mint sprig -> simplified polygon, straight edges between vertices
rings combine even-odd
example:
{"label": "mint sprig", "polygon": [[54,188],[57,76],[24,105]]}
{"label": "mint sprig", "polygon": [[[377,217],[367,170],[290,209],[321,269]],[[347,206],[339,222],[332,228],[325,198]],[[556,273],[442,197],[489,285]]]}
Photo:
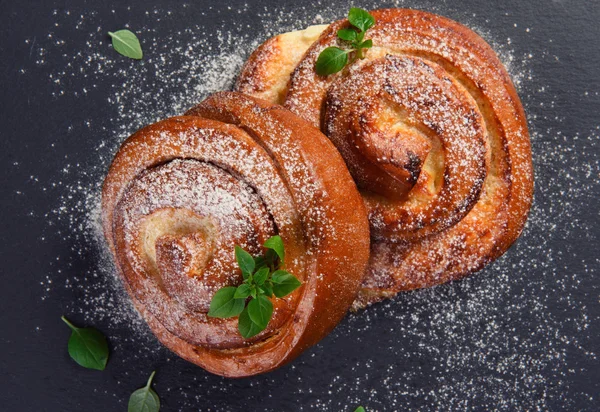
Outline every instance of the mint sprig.
{"label": "mint sprig", "polygon": [[373,43],[371,39],[364,40],[366,31],[375,25],[375,19],[368,11],[358,8],[351,8],[348,15],[348,20],[353,27],[338,30],[337,35],[341,40],[348,42],[349,48],[345,49],[333,46],[325,48],[318,57],[315,66],[316,73],[322,76],[327,76],[341,71],[349,62],[352,63],[356,60],[364,58],[363,50],[373,47]]}
{"label": "mint sprig", "polygon": [[284,270],[285,249],[281,237],[277,235],[270,238],[262,245],[267,249],[264,255],[254,257],[239,246],[235,246],[235,256],[243,277],[243,283],[236,287],[232,286],[223,287],[215,293],[211,301],[208,316],[219,318],[229,318],[238,316],[238,329],[241,335],[247,339],[255,336],[266,328],[273,315],[273,305],[271,300],[274,296],[278,298],[285,297],[301,286],[301,282],[292,274]]}

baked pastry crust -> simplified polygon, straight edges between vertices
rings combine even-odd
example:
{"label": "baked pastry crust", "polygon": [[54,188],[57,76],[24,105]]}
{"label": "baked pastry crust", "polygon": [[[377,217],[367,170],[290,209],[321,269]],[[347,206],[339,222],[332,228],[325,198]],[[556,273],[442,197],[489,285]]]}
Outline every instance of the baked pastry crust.
{"label": "baked pastry crust", "polygon": [[[369,212],[372,240],[369,270],[355,307],[360,307],[401,291],[431,286],[459,278],[478,270],[504,253],[522,232],[532,200],[533,174],[529,137],[524,111],[508,73],[490,46],[476,33],[452,20],[426,12],[404,9],[372,10],[376,23],[365,35],[373,41],[373,47],[365,51],[366,57],[347,66],[342,72],[325,77],[317,75],[314,69],[318,54],[328,46],[346,47],[336,34],[339,29],[351,27],[346,19],[332,23],[308,49],[292,73],[279,72],[287,87],[284,105],[322,130],[340,151],[361,191]],[[275,43],[268,41],[250,56],[247,66],[262,67],[254,73],[243,69],[237,89],[253,94],[247,85],[257,81],[247,76],[277,77],[277,68],[269,57],[284,55],[286,50],[274,51]]]}
{"label": "baked pastry crust", "polygon": [[[105,236],[127,290],[135,305],[159,340],[178,355],[216,374],[229,377],[245,377],[269,371],[289,361],[325,336],[341,319],[354,300],[363,278],[369,255],[369,227],[364,205],[344,162],[331,143],[315,128],[282,107],[234,92],[223,92],[211,96],[183,116],[170,118],[143,128],[127,139],[117,153],[104,183],[102,203]],[[234,259],[234,245],[239,245],[257,255],[266,239],[276,233],[282,237],[286,250],[286,268],[303,282],[303,286],[285,298],[273,300],[274,315],[266,330],[251,339],[243,339],[237,330],[237,319],[215,319],[207,316],[210,299],[219,288],[240,283],[241,275]]]}
{"label": "baked pastry crust", "polygon": [[266,100],[274,104],[284,104],[288,80],[293,71],[303,57],[305,52],[318,38],[322,31],[326,29],[329,25],[314,25],[302,30],[280,34],[269,39],[257,48],[244,66],[236,84],[236,89],[250,95]]}

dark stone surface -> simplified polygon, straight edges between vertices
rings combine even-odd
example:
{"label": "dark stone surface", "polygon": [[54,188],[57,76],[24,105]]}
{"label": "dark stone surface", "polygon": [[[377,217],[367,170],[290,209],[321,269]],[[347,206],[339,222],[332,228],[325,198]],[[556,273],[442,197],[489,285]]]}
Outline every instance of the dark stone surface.
{"label": "dark stone surface", "polygon": [[[526,232],[505,257],[474,277],[427,291],[414,292],[348,317],[331,335],[292,364],[265,376],[232,381],[215,377],[163,350],[146,334],[132,336],[125,322],[115,322],[105,299],[90,303],[94,296],[119,295],[112,283],[101,279],[100,258],[90,238],[79,234],[81,206],[71,219],[56,219],[51,210],[78,202],[65,200],[79,181],[83,186],[97,184],[107,165],[95,149],[101,139],[118,139],[105,119],[114,112],[114,102],[108,102],[116,77],[110,72],[94,86],[84,76],[62,76],[59,89],[49,74],[77,71],[65,66],[65,55],[87,52],[85,41],[106,41],[104,33],[128,23],[148,41],[147,30],[157,39],[194,25],[258,36],[277,29],[264,14],[266,9],[286,16],[288,24],[296,16],[318,15],[321,4],[300,6],[298,2],[253,0],[220,2],[199,1],[185,5],[160,0],[77,1],[0,1],[0,124],[3,201],[0,206],[2,237],[2,289],[0,301],[0,409],[10,411],[125,410],[129,393],[144,384],[151,370],[158,370],[155,386],[166,410],[352,410],[361,403],[369,410],[527,410],[597,410],[600,378],[598,247],[599,156],[600,70],[600,4],[596,1],[450,1],[433,6],[425,2],[407,2],[400,5],[437,11],[481,31],[512,54],[522,78],[519,91],[527,111],[532,132],[536,180],[536,202]],[[76,324],[91,323],[108,335],[113,350],[107,371],[86,371],[71,362],[65,350],[69,332],[59,317],[67,313]],[[328,17],[339,3],[338,18],[345,16],[346,2],[324,2]],[[83,316],[83,308],[103,307],[106,317]],[[74,29],[78,15],[86,15],[84,29]],[[88,95],[76,96],[69,92],[90,85]],[[73,276],[79,284],[65,288],[65,280]],[[55,38],[67,41],[65,47],[53,47]],[[361,7],[383,6],[387,3],[364,2]],[[151,44],[144,43],[145,51],[151,56]],[[166,9],[173,13],[158,20]],[[125,70],[137,70],[124,61]],[[71,163],[71,173],[62,172]]]}

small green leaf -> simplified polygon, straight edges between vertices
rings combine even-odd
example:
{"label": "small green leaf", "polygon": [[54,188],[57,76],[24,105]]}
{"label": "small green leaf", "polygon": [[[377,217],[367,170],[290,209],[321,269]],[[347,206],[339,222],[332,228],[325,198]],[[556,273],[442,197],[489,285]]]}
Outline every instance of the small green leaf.
{"label": "small green leaf", "polygon": [[273,287],[271,282],[270,281],[266,281],[261,287],[263,290],[265,295],[269,297],[272,297],[273,295]]}
{"label": "small green leaf", "polygon": [[366,412],[364,407],[360,406],[356,408],[354,412]]}
{"label": "small green leaf", "polygon": [[357,48],[371,48],[373,45],[373,43],[371,39],[369,39],[359,44]]}
{"label": "small green leaf", "polygon": [[255,262],[253,257],[247,252],[239,246],[235,246],[235,254],[238,265],[242,272],[244,279],[248,278],[249,275],[252,274],[255,268]]}
{"label": "small green leaf", "polygon": [[71,328],[72,333],[68,342],[68,352],[72,359],[81,366],[91,369],[100,370],[104,370],[108,360],[109,351],[107,341],[104,335],[94,328],[79,328],[75,326],[63,316],[60,318]]}
{"label": "small green leaf", "polygon": [[224,287],[217,291],[211,301],[208,316],[220,318],[228,318],[238,316],[244,308],[245,304],[245,299],[237,298],[234,297],[237,289],[236,287]]}
{"label": "small green leaf", "polygon": [[250,296],[251,286],[246,283],[242,283],[242,284],[238,286],[233,297],[235,298],[233,299],[245,299],[249,297]]}
{"label": "small green leaf", "polygon": [[275,251],[279,257],[282,262],[285,258],[285,251],[283,242],[280,236],[278,235],[270,237],[264,244],[264,247]]}
{"label": "small green leaf", "polygon": [[268,276],[270,272],[270,271],[268,267],[264,267],[260,269],[253,275],[255,284],[260,285],[258,286],[263,285]]}
{"label": "small green leaf", "polygon": [[273,306],[271,302],[267,297],[263,295],[259,295],[256,299],[252,299],[249,303],[247,308],[249,316],[251,321],[257,325],[262,330],[266,328],[271,318],[273,311]]}
{"label": "small green leaf", "polygon": [[284,297],[288,295],[302,285],[301,283],[295,276],[288,272],[282,270],[278,270],[272,274],[271,279],[273,283],[273,291],[275,295],[279,298]]}
{"label": "small green leaf", "polygon": [[155,375],[155,370],[150,376],[145,387],[138,389],[131,394],[128,404],[128,412],[158,412],[160,408],[160,400],[158,396],[151,386],[152,381]]}
{"label": "small green leaf", "polygon": [[264,256],[256,256],[258,257],[254,257],[255,264],[255,268],[258,269],[267,265],[267,263]]}
{"label": "small green leaf", "polygon": [[238,324],[238,329],[240,333],[243,337],[247,339],[257,335],[265,328],[261,328],[250,319],[247,306],[242,312],[239,317]]}
{"label": "small green leaf", "polygon": [[277,258],[278,260],[277,254],[274,250],[270,249],[267,249],[264,258],[264,266],[271,268],[275,266],[276,264]]}
{"label": "small green leaf", "polygon": [[347,41],[355,41],[357,37],[357,33],[355,30],[351,29],[342,29],[338,30],[337,35],[340,39]]}
{"label": "small green leaf", "polygon": [[375,24],[375,18],[367,11],[363,9],[357,8],[351,8],[348,15],[348,19],[351,24],[363,32],[365,32]]}
{"label": "small green leaf", "polygon": [[365,32],[360,31],[357,35],[356,41],[354,43],[353,41],[353,46],[355,49],[357,45],[363,41],[365,34]]}
{"label": "small green leaf", "polygon": [[281,237],[276,235],[268,239],[264,244],[266,251],[264,256],[253,257],[239,246],[235,246],[235,255],[244,277],[244,282],[237,287],[225,287],[219,290],[212,298],[208,315],[212,317],[227,318],[238,316],[238,329],[241,335],[247,339],[257,335],[267,327],[273,314],[273,304],[270,299],[274,294],[279,297],[286,296],[301,285],[300,281],[292,275],[284,270],[274,270],[280,267],[285,257],[285,249]]}
{"label": "small green leaf", "polygon": [[327,76],[339,72],[344,68],[348,61],[348,52],[337,47],[327,47],[319,55],[315,65],[316,73],[322,76]]}
{"label": "small green leaf", "polygon": [[114,32],[108,32],[108,34],[112,39],[112,43],[113,47],[116,51],[122,55],[130,58],[139,60],[143,58],[143,54],[141,46],[139,40],[135,34],[128,30],[125,29]]}

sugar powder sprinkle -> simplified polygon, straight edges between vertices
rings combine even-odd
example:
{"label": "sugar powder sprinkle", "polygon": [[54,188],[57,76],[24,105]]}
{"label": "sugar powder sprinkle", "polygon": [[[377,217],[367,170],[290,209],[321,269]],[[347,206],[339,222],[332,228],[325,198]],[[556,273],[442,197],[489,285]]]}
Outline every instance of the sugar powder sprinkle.
{"label": "sugar powder sprinkle", "polygon": [[[505,256],[480,273],[461,282],[402,294],[394,299],[349,316],[324,341],[288,367],[274,373],[246,380],[249,387],[261,384],[261,397],[278,406],[284,392],[297,410],[342,410],[361,403],[371,410],[403,410],[409,407],[431,410],[465,409],[469,408],[506,410],[590,407],[597,402],[595,394],[581,392],[576,384],[583,372],[599,366],[594,346],[599,322],[587,306],[598,303],[598,287],[594,283],[599,261],[583,251],[599,240],[583,210],[594,210],[593,200],[599,196],[600,166],[593,154],[598,152],[600,127],[578,132],[563,132],[564,119],[556,116],[554,91],[530,71],[531,61],[556,59],[543,50],[518,56],[510,51],[511,39],[494,41],[483,32],[510,70],[529,115],[536,177],[536,193],[528,224],[520,240]],[[89,322],[106,324],[117,351],[126,350],[136,359],[175,358],[159,345],[131,305],[106,250],[101,229],[99,199],[102,180],[119,144],[139,127],[184,111],[212,92],[231,88],[246,57],[259,42],[274,34],[340,18],[344,12],[332,6],[314,5],[315,9],[275,9],[256,11],[247,5],[240,9],[208,9],[209,18],[224,22],[219,30],[209,32],[199,24],[176,31],[161,30],[183,10],[147,10],[145,27],[135,27],[147,52],[144,61],[134,65],[112,51],[103,33],[112,28],[100,26],[95,11],[82,14],[57,9],[55,30],[44,39],[27,39],[36,67],[22,70],[23,76],[44,75],[52,83],[52,99],[85,99],[89,95],[105,94],[105,122],[97,113],[88,120],[68,126],[70,131],[94,136],[93,161],[85,164],[66,157],[62,178],[51,182],[33,175],[31,191],[40,189],[60,198],[45,217],[48,235],[59,233],[72,248],[56,257],[54,272],[41,280],[40,299],[51,300],[58,289],[71,289],[75,298],[67,307],[70,313],[80,313]],[[182,379],[163,396],[177,396],[180,409],[197,408],[241,389],[237,381],[225,381],[197,370],[191,378]],[[398,2],[399,6],[420,7],[456,18],[475,29],[486,20],[473,16],[476,23],[435,6]],[[91,248],[96,252],[86,273],[73,273],[69,267]],[[60,34],[76,30],[86,39],[78,52],[68,47]],[[248,12],[258,16],[251,29],[245,25],[231,25],[237,15]],[[62,66],[49,66],[45,59],[50,53],[62,55]],[[584,98],[597,98],[597,92],[585,92]],[[529,34],[530,28],[517,28]]]}

